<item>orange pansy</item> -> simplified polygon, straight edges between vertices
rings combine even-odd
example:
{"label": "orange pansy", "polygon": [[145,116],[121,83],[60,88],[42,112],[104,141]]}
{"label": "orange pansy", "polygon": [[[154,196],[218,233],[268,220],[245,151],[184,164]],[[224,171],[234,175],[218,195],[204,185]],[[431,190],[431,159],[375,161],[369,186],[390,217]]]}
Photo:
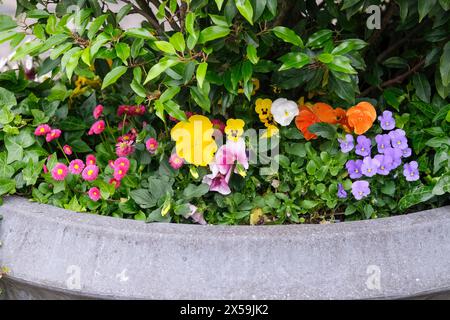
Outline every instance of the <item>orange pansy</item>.
{"label": "orange pansy", "polygon": [[335,124],[338,122],[337,119],[336,111],[329,105],[325,103],[317,102],[319,103],[315,103],[312,107],[312,112],[319,118],[320,122],[323,122],[331,124]]}
{"label": "orange pansy", "polygon": [[297,127],[302,133],[306,140],[309,140],[317,138],[317,136],[309,131],[308,127],[315,123],[321,122],[320,121],[320,120],[316,114],[309,108],[305,106],[301,106],[300,109],[299,116],[298,114],[295,120],[295,122]]}
{"label": "orange pansy", "polygon": [[346,115],[349,127],[353,128],[355,133],[359,135],[363,134],[369,130],[372,126],[376,118],[376,111],[374,107],[370,103],[366,102],[360,102],[355,106],[348,109]]}

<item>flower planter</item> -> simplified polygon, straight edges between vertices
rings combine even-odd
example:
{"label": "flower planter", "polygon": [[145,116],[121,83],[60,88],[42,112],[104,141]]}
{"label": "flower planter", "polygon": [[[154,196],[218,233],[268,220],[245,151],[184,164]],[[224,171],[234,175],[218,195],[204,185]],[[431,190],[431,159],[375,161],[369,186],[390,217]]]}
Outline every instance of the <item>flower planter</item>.
{"label": "flower planter", "polygon": [[6,298],[76,298],[153,299],[348,299],[423,297],[444,297],[450,288],[450,206],[392,218],[325,225],[245,226],[210,226],[167,224],[146,224],[141,222],[72,212],[54,207],[32,203],[23,198],[9,197],[0,209],[4,219],[0,224],[0,264],[9,268],[10,272],[2,282],[6,289]]}

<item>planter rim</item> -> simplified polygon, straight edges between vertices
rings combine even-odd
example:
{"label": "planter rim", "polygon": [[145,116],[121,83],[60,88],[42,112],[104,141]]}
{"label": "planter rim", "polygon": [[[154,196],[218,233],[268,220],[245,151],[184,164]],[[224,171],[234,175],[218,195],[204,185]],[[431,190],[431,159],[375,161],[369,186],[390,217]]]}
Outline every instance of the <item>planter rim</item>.
{"label": "planter rim", "polygon": [[[414,296],[425,293],[447,291],[450,286],[450,276],[447,271],[450,264],[450,206],[399,216],[369,220],[317,225],[229,226],[152,223],[73,212],[55,207],[34,203],[19,197],[7,197],[0,211],[4,218],[0,225],[0,240],[4,243],[0,250],[0,264],[11,268],[10,282],[82,297],[175,299],[226,299],[307,298],[328,299],[353,298],[358,299]],[[76,265],[84,271],[81,289],[67,289],[67,267]],[[381,270],[382,288],[371,288],[367,283],[371,266]],[[115,277],[125,269],[129,274],[126,285]],[[170,277],[158,274],[148,277],[155,270],[166,270]],[[261,272],[261,277],[256,276],[254,272]]]}

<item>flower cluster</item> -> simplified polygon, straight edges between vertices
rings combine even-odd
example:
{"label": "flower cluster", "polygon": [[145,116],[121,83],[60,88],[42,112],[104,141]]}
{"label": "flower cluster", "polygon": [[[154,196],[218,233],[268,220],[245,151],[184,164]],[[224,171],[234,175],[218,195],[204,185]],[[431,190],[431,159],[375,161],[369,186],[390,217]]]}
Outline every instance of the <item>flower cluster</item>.
{"label": "flower cluster", "polygon": [[[363,158],[349,160],[346,164],[346,168],[351,179],[359,179],[363,177],[371,178],[377,175],[387,176],[394,170],[401,166],[402,160],[411,156],[412,152],[408,145],[405,131],[401,129],[391,130],[395,128],[395,120],[390,111],[384,111],[382,116],[378,117],[382,129],[388,132],[376,135],[375,140],[378,153],[372,158],[372,140],[364,135],[359,135],[356,139],[356,143],[352,134],[346,134],[345,137],[338,139],[342,153],[350,153],[353,149],[355,154]],[[354,181],[352,187],[352,193],[358,201],[370,194],[370,189],[368,181]],[[414,161],[404,164],[403,173],[407,181],[415,181],[419,179],[418,164]],[[347,196],[342,190],[338,190],[338,197],[343,198]]]}
{"label": "flower cluster", "polygon": [[48,142],[50,142],[54,140],[59,138],[61,134],[62,133],[60,129],[52,129],[49,125],[45,124],[42,124],[36,127],[34,134],[37,136],[45,136],[45,140]]}
{"label": "flower cluster", "polygon": [[145,114],[146,110],[145,106],[141,105],[140,106],[128,105],[120,105],[117,110],[117,115],[120,117],[124,115],[129,116],[141,116]]}

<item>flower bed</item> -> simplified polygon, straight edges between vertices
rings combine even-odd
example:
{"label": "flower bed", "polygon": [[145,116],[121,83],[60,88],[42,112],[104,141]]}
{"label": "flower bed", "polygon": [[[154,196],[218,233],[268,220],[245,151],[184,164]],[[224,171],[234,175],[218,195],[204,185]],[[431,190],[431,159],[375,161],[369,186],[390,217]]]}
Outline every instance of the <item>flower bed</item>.
{"label": "flower bed", "polygon": [[[370,29],[357,9],[366,4],[361,1],[339,4],[333,2],[259,1],[244,0],[214,1],[203,0],[162,3],[157,14],[143,3],[126,2],[117,13],[90,1],[73,13],[67,3],[59,2],[55,9],[18,5],[18,12],[24,12],[29,21],[0,16],[0,41],[8,41],[15,50],[11,63],[32,55],[34,63],[6,70],[0,76],[0,161],[0,196],[17,193],[36,201],[75,211],[152,222],[175,222],[209,224],[252,224],[323,223],[376,218],[448,205],[450,186],[450,123],[449,87],[450,43],[445,36],[448,25],[448,6],[441,2],[425,7],[412,1],[390,3],[379,10],[386,16],[381,29]],[[419,32],[410,25],[420,23],[421,40],[432,44],[411,52],[410,43],[399,40]],[[123,29],[119,23],[127,14],[140,14],[147,19],[139,27]],[[26,43],[23,38],[30,29],[35,37]],[[295,12],[301,12],[305,19],[295,18]],[[381,33],[387,41],[379,41]]]}

